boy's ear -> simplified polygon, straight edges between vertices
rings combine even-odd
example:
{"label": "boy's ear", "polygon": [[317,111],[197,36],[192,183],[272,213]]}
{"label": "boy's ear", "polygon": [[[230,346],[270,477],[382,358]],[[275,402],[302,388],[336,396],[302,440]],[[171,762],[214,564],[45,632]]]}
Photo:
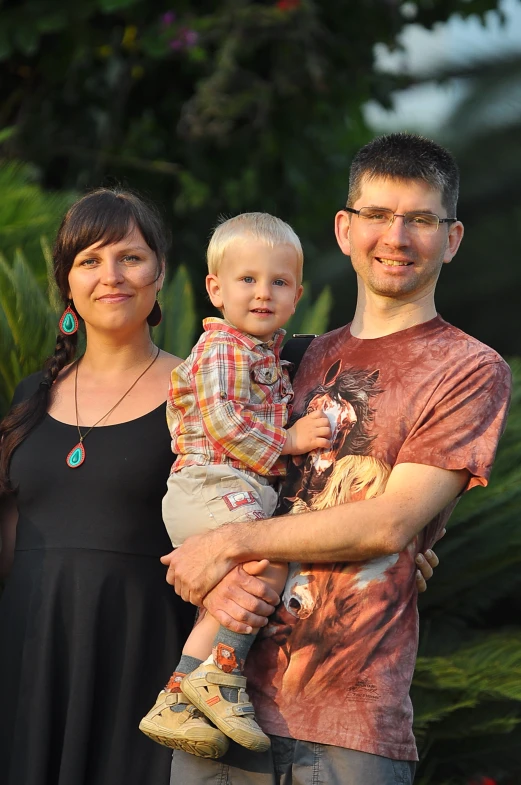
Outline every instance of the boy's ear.
{"label": "boy's ear", "polygon": [[295,313],[296,306],[301,298],[303,293],[304,289],[302,285],[301,285],[297,288],[295,296],[294,301],[293,313]]}
{"label": "boy's ear", "polygon": [[217,275],[213,274],[208,274],[206,277],[206,286],[207,292],[212,303],[216,308],[221,309],[223,308],[223,300],[221,292],[221,286]]}

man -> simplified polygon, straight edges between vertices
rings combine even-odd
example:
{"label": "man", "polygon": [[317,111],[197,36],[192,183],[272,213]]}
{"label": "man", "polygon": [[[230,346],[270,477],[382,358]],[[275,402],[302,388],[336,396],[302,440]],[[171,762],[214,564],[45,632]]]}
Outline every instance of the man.
{"label": "man", "polygon": [[358,284],[357,306],[352,323],[312,341],[295,380],[295,415],[321,408],[329,417],[333,432],[332,449],[294,460],[282,493],[283,509],[296,513],[261,522],[229,525],[190,540],[163,561],[170,563],[167,579],[185,599],[198,603],[235,565],[255,559],[292,562],[282,603],[250,654],[249,682],[258,720],[273,740],[270,752],[256,756],[233,749],[223,761],[207,761],[179,752],[174,753],[174,782],[243,785],[298,784],[387,785],[412,782],[417,756],[412,729],[412,708],[408,694],[416,657],[418,630],[414,579],[416,555],[435,542],[462,492],[487,483],[509,402],[510,376],[507,364],[492,350],[443,321],[435,312],[434,291],[442,267],[454,258],[463,236],[463,225],[455,218],[459,179],[457,166],[449,152],[428,140],[410,134],[393,134],[376,139],[359,151],[351,167],[348,205],[336,215],[335,230],[340,250],[351,257]]}

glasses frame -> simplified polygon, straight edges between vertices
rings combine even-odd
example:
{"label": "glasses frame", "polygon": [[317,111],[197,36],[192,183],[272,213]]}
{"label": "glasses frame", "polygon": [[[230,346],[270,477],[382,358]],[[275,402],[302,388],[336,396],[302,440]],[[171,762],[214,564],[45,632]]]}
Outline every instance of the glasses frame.
{"label": "glasses frame", "polygon": [[[447,224],[455,222],[459,219],[455,218],[440,218],[436,213],[423,213],[420,211],[410,211],[404,214],[393,213],[389,208],[379,208],[377,209],[388,210],[392,213],[392,218],[386,228],[390,228],[393,224],[396,217],[404,219],[404,227],[409,230],[409,228],[405,222],[406,215],[429,215],[437,218],[438,223],[435,229],[430,233],[434,234],[438,229],[440,224],[447,223]],[[357,210],[344,205],[341,210],[360,216],[361,210],[368,209],[363,207]]]}

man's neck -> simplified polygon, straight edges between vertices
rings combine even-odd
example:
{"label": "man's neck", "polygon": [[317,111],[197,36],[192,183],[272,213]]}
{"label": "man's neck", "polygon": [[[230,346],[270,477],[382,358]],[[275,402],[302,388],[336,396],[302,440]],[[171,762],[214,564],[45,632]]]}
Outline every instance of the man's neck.
{"label": "man's neck", "polygon": [[432,293],[413,301],[404,301],[372,295],[368,296],[365,292],[359,292],[355,313],[351,326],[351,334],[355,337],[363,339],[374,339],[398,332],[433,319],[437,314]]}

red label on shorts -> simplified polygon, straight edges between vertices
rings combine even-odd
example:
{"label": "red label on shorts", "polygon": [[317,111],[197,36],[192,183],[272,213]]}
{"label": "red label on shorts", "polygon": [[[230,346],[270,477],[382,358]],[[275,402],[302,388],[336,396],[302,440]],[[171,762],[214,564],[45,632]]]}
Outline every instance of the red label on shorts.
{"label": "red label on shorts", "polygon": [[227,494],[222,497],[229,510],[234,510],[243,506],[250,505],[256,505],[258,502],[252,492],[241,491]]}

